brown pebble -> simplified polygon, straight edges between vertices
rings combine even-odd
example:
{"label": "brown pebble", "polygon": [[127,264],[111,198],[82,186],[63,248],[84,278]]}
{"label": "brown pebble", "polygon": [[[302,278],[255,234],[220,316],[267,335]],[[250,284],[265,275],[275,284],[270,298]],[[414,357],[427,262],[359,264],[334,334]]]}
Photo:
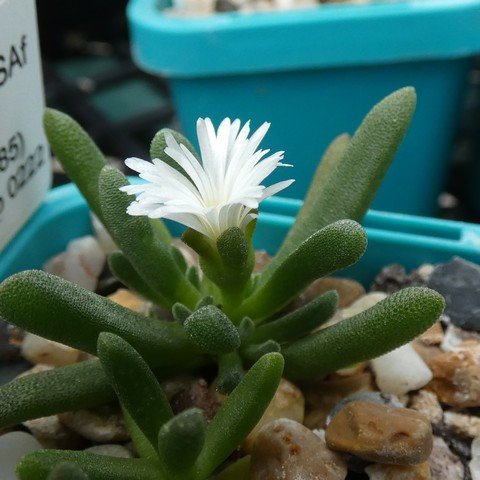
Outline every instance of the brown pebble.
{"label": "brown pebble", "polygon": [[340,455],[328,449],[322,439],[301,424],[289,419],[279,419],[264,426],[260,431],[255,440],[251,457],[251,480],[345,480],[347,473],[346,464]]}
{"label": "brown pebble", "polygon": [[369,466],[365,470],[368,474],[370,480],[431,480],[430,469],[428,462],[427,462],[416,465],[393,465],[377,464]]}
{"label": "brown pebble", "polygon": [[326,436],[327,444],[331,449],[353,454],[363,459],[374,462],[401,465],[409,465],[423,463],[428,459],[432,448],[432,427],[427,418],[414,410],[402,408],[396,408],[369,402],[355,401],[349,403],[335,415],[326,430]]}

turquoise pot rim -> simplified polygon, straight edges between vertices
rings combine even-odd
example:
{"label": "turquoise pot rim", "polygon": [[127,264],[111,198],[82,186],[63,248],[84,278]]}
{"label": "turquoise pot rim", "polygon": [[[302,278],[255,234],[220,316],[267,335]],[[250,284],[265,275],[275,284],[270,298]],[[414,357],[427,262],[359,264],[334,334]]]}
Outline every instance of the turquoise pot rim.
{"label": "turquoise pot rim", "polygon": [[[457,255],[480,262],[480,225],[422,217],[369,210],[363,222],[366,229],[369,243],[398,251],[404,250],[406,256],[410,252],[428,252],[430,258],[447,258]],[[68,184],[51,190],[40,208],[0,255],[0,280],[20,270],[27,268],[40,268],[44,261],[64,249],[67,243],[61,244],[57,242],[54,228],[47,232],[51,242],[44,250],[45,258],[40,259],[36,253],[31,250],[40,236],[39,233],[45,225],[52,225],[56,228],[71,228],[73,224],[79,236],[91,232],[86,203],[75,185]],[[256,233],[261,236],[256,247],[261,248],[268,244],[270,250],[276,249],[293,222],[296,214],[301,205],[301,201],[287,198],[275,197],[263,202]],[[56,225],[57,220],[69,220],[69,225]],[[66,232],[66,237],[75,238],[74,232]]]}

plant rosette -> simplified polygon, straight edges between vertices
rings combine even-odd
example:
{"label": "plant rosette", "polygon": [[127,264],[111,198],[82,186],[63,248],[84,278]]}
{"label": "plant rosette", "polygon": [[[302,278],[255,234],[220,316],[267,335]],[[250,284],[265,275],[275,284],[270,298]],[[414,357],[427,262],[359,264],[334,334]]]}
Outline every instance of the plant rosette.
{"label": "plant rosette", "polygon": [[[418,391],[444,399],[440,386],[434,386],[435,365],[424,350],[420,335],[444,335],[440,320],[445,304],[442,296],[426,286],[434,276],[428,267],[402,279],[393,293],[388,271],[378,281],[378,289],[392,291],[366,294],[354,281],[334,279],[329,275],[357,262],[366,250],[366,235],[360,223],[408,127],[415,107],[415,93],[410,87],[395,92],[373,108],[353,137],[340,136],[325,153],[303,206],[277,253],[271,259],[252,248],[260,201],[288,186],[289,180],[264,188],[263,182],[274,169],[283,166],[283,154],[258,149],[268,124],[251,134],[248,125],[226,119],[216,130],[210,120],[198,120],[199,154],[185,137],[168,129],[158,132],[151,145],[152,162],[131,158],[126,164],[138,171],[145,183],[132,185],[119,171],[107,165],[102,153],[71,118],[53,110],[45,113],[45,127],[51,146],[95,214],[99,237],[79,240],[47,265],[48,270],[64,276],[77,275],[77,284],[43,271],[26,271],[11,276],[0,285],[0,317],[27,332],[22,349],[32,360],[47,339],[52,350],[63,345],[74,361],[13,380],[0,388],[0,421],[3,428],[23,423],[33,431],[41,418],[49,417],[60,428],[84,437],[87,417],[96,424],[117,418],[117,427],[110,437],[89,437],[94,444],[133,440],[135,456],[110,452],[49,449],[26,454],[16,466],[20,480],[52,478],[137,479],[278,478],[279,469],[288,468],[289,478],[346,478],[348,468],[370,472],[405,471],[423,475],[435,444],[430,417],[407,403],[406,393]],[[107,248],[109,270],[126,289],[109,298],[94,293],[105,253]],[[163,220],[184,224],[183,245],[173,240]],[[123,414],[110,405],[117,398]],[[378,423],[371,425],[372,411]]]}

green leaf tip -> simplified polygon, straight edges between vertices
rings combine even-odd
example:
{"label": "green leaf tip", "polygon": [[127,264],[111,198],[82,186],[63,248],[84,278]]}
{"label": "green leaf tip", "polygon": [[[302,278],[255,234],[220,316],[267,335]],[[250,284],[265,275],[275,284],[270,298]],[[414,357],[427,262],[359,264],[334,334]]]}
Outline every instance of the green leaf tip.
{"label": "green leaf tip", "polygon": [[97,351],[103,367],[122,405],[152,445],[156,445],[158,432],[161,426],[173,416],[169,403],[155,376],[141,356],[131,345],[120,337],[110,333],[104,332],[99,335]]}
{"label": "green leaf tip", "polygon": [[43,119],[45,132],[49,142],[57,158],[64,168],[71,180],[75,182],[80,191],[87,200],[94,213],[101,219],[103,218],[98,195],[98,180],[100,172],[107,162],[104,156],[84,129],[68,115],[56,110],[47,108],[44,113]]}
{"label": "green leaf tip", "polygon": [[212,305],[207,305],[195,311],[185,320],[184,327],[187,334],[193,343],[195,343],[202,351],[213,355],[224,354],[232,351],[240,346],[241,340],[238,331],[227,316],[219,309]]}
{"label": "green leaf tip", "polygon": [[416,93],[412,87],[405,87],[390,94],[371,109],[351,139],[344,135],[337,138],[327,151],[318,168],[295,223],[289,232],[283,244],[275,257],[267,267],[265,273],[271,272],[304,240],[318,230],[342,218],[352,219],[360,222],[371,204],[395,155],[409,128],[416,106]]}
{"label": "green leaf tip", "polygon": [[285,372],[287,377],[298,380],[321,376],[330,373],[358,362],[378,357],[412,340],[431,326],[441,315],[445,306],[445,300],[440,294],[430,289],[421,287],[409,287],[391,295],[368,310],[315,333],[294,343],[283,350],[286,364]]}
{"label": "green leaf tip", "polygon": [[206,423],[203,411],[197,408],[193,408],[182,412],[163,425],[160,429],[158,437],[158,451],[161,459],[169,471],[173,474],[190,469],[194,464],[202,450],[204,444],[206,432]]}

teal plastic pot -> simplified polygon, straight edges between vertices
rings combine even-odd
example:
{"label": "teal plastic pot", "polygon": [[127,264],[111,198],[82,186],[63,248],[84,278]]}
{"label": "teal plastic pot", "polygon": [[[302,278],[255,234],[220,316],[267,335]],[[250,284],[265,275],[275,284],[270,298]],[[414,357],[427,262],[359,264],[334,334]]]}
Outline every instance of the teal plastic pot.
{"label": "teal plastic pot", "polygon": [[[381,268],[390,263],[399,263],[408,268],[414,268],[426,262],[436,263],[447,261],[456,255],[480,264],[480,226],[464,223],[370,211],[365,218],[369,244],[366,254],[357,265],[341,273],[356,279],[368,286]],[[64,250],[70,240],[91,233],[91,228],[88,208],[83,198],[72,183],[52,190],[40,209],[15,239],[0,256],[0,281],[16,272],[26,269],[41,268],[44,262],[54,255]],[[255,235],[255,245],[257,249],[265,249],[271,254],[275,253],[293,222],[296,213],[300,205],[299,201],[274,198],[264,202]],[[182,228],[175,223],[169,223],[173,234],[180,235]]]}
{"label": "teal plastic pot", "polygon": [[437,211],[437,197],[444,186],[454,136],[473,55],[480,51],[480,0],[413,0],[357,6],[334,4],[304,10],[253,14],[225,13],[203,18],[183,19],[165,15],[162,11],[169,2],[165,0],[130,0],[128,11],[133,55],[140,68],[168,78],[182,127],[189,138],[194,138],[196,118],[210,116],[216,123],[225,117],[251,119],[256,127],[265,120],[273,123],[264,145],[269,148],[286,151],[286,161],[294,164],[296,183],[284,193],[292,198],[303,198],[322,153],[331,140],[342,132],[353,132],[373,104],[400,87],[412,85],[417,89],[419,101],[412,127],[373,205],[375,209],[432,216]]}

